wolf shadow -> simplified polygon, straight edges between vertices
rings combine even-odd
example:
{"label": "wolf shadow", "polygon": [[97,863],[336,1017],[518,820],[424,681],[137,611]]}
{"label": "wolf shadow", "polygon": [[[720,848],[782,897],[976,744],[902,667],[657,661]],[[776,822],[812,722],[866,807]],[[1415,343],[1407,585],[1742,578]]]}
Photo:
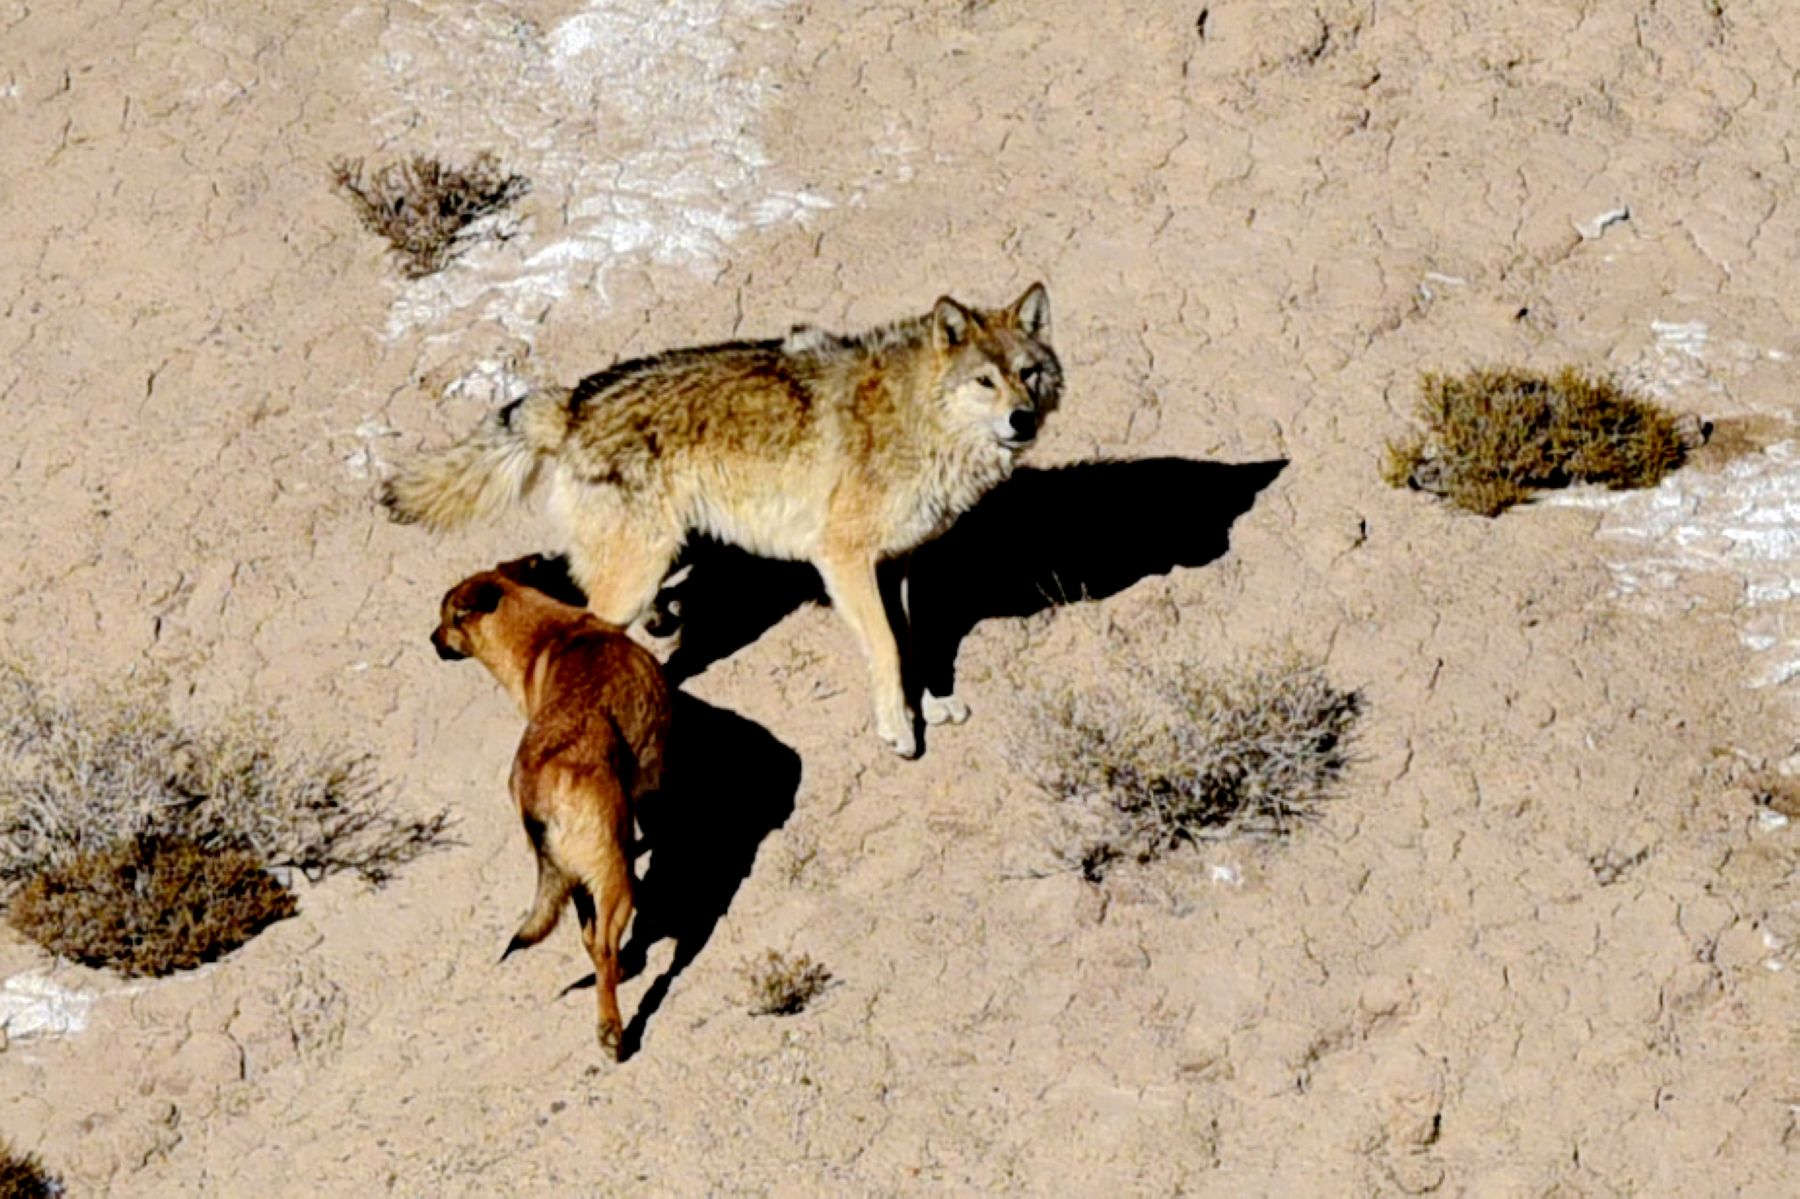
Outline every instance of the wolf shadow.
{"label": "wolf shadow", "polygon": [[1147,577],[1208,564],[1228,552],[1230,529],[1288,464],[1286,460],[1233,464],[1166,457],[1136,460],[1093,461],[1052,468],[1023,468],[985,497],[940,537],[916,550],[906,568],[911,636],[910,672],[913,686],[943,697],[954,693],[956,655],[962,641],[983,619],[1030,616],[1056,606],[1111,597]]}
{"label": "wolf shadow", "polygon": [[[1021,468],[957,520],[945,534],[915,551],[905,563],[887,563],[885,589],[896,616],[899,575],[905,573],[907,620],[896,620],[896,629],[910,626],[909,693],[953,694],[956,656],[962,640],[984,619],[1033,615],[1056,605],[1109,598],[1144,578],[1213,562],[1228,551],[1230,529],[1287,466],[1285,459],[1236,464],[1168,457],[1134,460],[1096,460],[1049,468]],[[818,576],[808,564],[760,559],[734,548],[699,539],[683,557],[693,571],[658,602],[677,602],[683,640],[668,664],[671,678],[687,678],[754,641],[801,604],[824,599]]]}

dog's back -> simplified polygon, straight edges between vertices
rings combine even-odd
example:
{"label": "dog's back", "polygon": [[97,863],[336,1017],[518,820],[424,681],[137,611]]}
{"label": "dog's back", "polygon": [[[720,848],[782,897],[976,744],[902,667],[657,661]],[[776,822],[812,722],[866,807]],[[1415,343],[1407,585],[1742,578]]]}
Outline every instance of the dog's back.
{"label": "dog's back", "polygon": [[570,608],[568,623],[542,640],[528,672],[528,686],[537,696],[518,755],[517,769],[540,771],[554,762],[560,769],[576,771],[605,770],[616,775],[626,795],[634,799],[660,787],[670,701],[662,672],[653,655],[623,634],[582,610]]}

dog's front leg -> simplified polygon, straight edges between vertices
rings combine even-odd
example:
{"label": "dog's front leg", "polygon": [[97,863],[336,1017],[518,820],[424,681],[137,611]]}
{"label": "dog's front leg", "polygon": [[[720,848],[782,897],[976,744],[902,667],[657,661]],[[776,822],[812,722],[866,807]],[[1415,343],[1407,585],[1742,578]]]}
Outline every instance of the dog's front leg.
{"label": "dog's front leg", "polygon": [[880,593],[875,564],[871,556],[848,552],[827,555],[818,565],[832,604],[842,615],[862,645],[869,665],[876,730],[881,739],[904,758],[917,757],[918,746],[913,713],[906,701],[898,645]]}

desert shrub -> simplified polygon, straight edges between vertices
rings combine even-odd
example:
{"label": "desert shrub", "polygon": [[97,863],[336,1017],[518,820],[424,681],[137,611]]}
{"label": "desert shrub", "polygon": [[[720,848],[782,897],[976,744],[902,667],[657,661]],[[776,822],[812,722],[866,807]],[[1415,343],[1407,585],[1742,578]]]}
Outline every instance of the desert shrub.
{"label": "desert shrub", "polygon": [[753,1015],[790,1015],[800,1013],[815,998],[825,990],[832,977],[829,971],[806,955],[791,957],[770,949],[764,957],[747,962],[743,971],[750,998],[750,1010]]}
{"label": "desert shrub", "polygon": [[18,1151],[7,1141],[0,1139],[0,1199],[53,1199],[64,1194],[64,1189],[60,1181],[47,1173],[34,1155]]}
{"label": "desert shrub", "polygon": [[[290,867],[311,878],[352,871],[373,884],[387,880],[393,870],[446,841],[447,813],[417,819],[396,813],[390,791],[365,758],[296,747],[268,717],[245,715],[216,726],[179,723],[140,686],[66,697],[50,695],[16,665],[0,664],[0,895],[14,924],[56,953],[134,973],[148,972],[142,963],[167,961],[177,970],[242,944],[242,939],[293,909],[291,895],[266,871]],[[146,948],[136,949],[159,919],[170,925]],[[189,901],[195,895],[220,908],[202,912]],[[211,948],[196,948],[203,934],[220,938]]]}
{"label": "desert shrub", "polygon": [[351,203],[364,227],[387,240],[409,278],[420,278],[440,270],[465,249],[474,223],[511,205],[529,191],[529,180],[503,170],[494,155],[483,153],[465,168],[451,167],[422,154],[383,165],[365,180],[362,160],[338,159],[331,164],[333,187]]}
{"label": "desert shrub", "polygon": [[389,786],[375,774],[369,758],[295,746],[267,716],[245,715],[216,726],[194,727],[178,722],[140,686],[68,697],[51,696],[17,666],[0,663],[0,897],[31,876],[146,832],[189,839],[206,849],[242,849],[268,867],[293,867],[313,879],[351,870],[373,884],[445,840],[447,813],[416,819],[395,813]]}
{"label": "desert shrub", "polygon": [[1421,379],[1417,418],[1423,427],[1387,445],[1382,473],[1388,484],[1431,492],[1473,512],[1491,517],[1528,498],[1533,490],[1592,482],[1620,489],[1656,486],[1701,440],[1699,421],[1675,416],[1613,383],[1569,368],[1552,375],[1511,369],[1480,370],[1459,376],[1426,373]]}
{"label": "desert shrub", "polygon": [[296,906],[292,893],[264,868],[253,854],[239,849],[210,850],[189,839],[165,834],[138,834],[98,850],[76,854],[66,863],[32,876],[9,903],[9,920],[20,931],[56,955],[87,965],[109,967],[128,976],[160,976],[198,966],[239,948],[269,924],[293,914]]}
{"label": "desert shrub", "polygon": [[1150,861],[1183,844],[1232,836],[1285,834],[1329,795],[1349,761],[1351,735],[1362,705],[1360,694],[1335,687],[1318,668],[1288,658],[1272,664],[1211,674],[1189,665],[1133,667],[1112,683],[1085,682],[1030,699],[1013,746],[1015,760],[1051,797],[1075,806],[1070,817],[1082,834],[1061,854],[1090,881],[1098,881],[1120,860]]}

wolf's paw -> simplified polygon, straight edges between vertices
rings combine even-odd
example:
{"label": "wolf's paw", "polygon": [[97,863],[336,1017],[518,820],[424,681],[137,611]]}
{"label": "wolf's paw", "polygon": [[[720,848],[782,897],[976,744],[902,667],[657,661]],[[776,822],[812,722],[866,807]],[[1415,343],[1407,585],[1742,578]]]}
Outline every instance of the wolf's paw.
{"label": "wolf's paw", "polygon": [[914,726],[913,713],[907,708],[902,716],[889,721],[877,719],[877,734],[893,751],[903,758],[912,759],[919,755],[919,745]]}
{"label": "wolf's paw", "polygon": [[923,718],[928,725],[961,724],[970,718],[970,709],[967,703],[952,695],[940,697],[927,692],[922,697],[921,705]]}
{"label": "wolf's paw", "polygon": [[652,654],[665,667],[681,645],[681,625],[674,623],[661,623],[655,613],[646,619],[635,622],[626,629],[626,636]]}

